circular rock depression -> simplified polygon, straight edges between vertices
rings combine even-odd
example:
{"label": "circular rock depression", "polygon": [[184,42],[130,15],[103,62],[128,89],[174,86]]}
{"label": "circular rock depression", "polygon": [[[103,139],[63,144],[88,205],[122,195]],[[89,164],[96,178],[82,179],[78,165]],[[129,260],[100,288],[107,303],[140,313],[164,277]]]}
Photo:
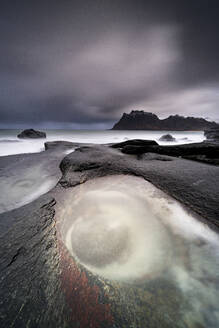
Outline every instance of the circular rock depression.
{"label": "circular rock depression", "polygon": [[[128,176],[115,176],[113,177],[101,178],[90,181],[76,188],[68,194],[62,215],[64,221],[61,230],[65,243],[72,256],[76,258],[82,264],[92,271],[100,275],[109,279],[122,280],[128,281],[142,279],[142,277],[151,275],[156,276],[166,269],[172,254],[171,245],[171,238],[167,229],[159,220],[159,216],[152,204],[154,197],[154,187],[150,184],[141,179]],[[148,193],[142,194],[142,189]]]}
{"label": "circular rock depression", "polygon": [[[109,279],[131,284],[135,283],[142,284],[150,280],[153,287],[157,283],[158,293],[161,280],[176,285],[176,290],[180,290],[188,307],[184,314],[186,322],[197,322],[201,325],[211,328],[218,326],[219,311],[218,306],[219,298],[219,240],[218,235],[189,213],[177,202],[148,182],[138,177],[120,175],[94,179],[74,188],[68,190],[62,195],[64,199],[60,199],[56,207],[57,224],[62,240],[72,257],[94,274]],[[140,293],[144,293],[144,287]]]}
{"label": "circular rock depression", "polygon": [[127,251],[129,247],[129,232],[128,227],[121,224],[116,224],[115,219],[109,220],[103,219],[102,221],[97,218],[93,218],[88,222],[83,220],[82,217],[75,222],[71,236],[72,248],[75,254],[83,263],[94,266],[98,267],[102,267],[115,261],[119,261],[123,257]]}

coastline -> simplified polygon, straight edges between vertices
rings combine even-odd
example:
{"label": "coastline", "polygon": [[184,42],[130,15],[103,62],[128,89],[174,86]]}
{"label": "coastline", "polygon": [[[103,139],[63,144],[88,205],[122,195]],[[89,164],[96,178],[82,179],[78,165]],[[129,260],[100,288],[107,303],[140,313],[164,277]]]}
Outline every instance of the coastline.
{"label": "coastline", "polygon": [[[49,191],[32,202],[17,209],[0,214],[1,242],[4,246],[0,252],[0,267],[2,274],[1,287],[1,327],[7,327],[10,321],[15,323],[11,327],[18,327],[21,322],[24,327],[28,321],[41,326],[54,327],[66,326],[71,327],[76,318],[84,328],[93,322],[98,327],[111,328],[114,321],[114,327],[128,327],[127,319],[131,322],[136,307],[126,309],[121,300],[123,296],[127,297],[129,306],[135,304],[136,295],[140,297],[144,308],[150,305],[155,314],[157,310],[157,300],[144,298],[137,286],[124,286],[114,282],[110,282],[90,273],[78,263],[72,261],[64,248],[57,230],[57,206],[62,206],[62,199],[67,191],[94,178],[123,174],[141,177],[150,182],[181,203],[189,213],[191,210],[195,217],[214,231],[219,232],[219,195],[218,191],[219,179],[219,167],[194,161],[150,152],[140,156],[121,153],[121,149],[111,148],[112,145],[74,144],[60,142],[46,144],[47,150],[41,153],[33,154],[14,155],[1,158],[2,168],[15,161],[14,170],[18,170],[22,166],[25,170],[23,158],[27,158],[29,163],[39,161],[41,156],[49,158],[62,154],[51,169],[51,174],[55,174],[59,165],[61,170],[56,186]],[[180,317],[180,306],[184,301],[181,295],[172,284],[166,285],[165,279],[153,283],[156,291],[158,282],[159,302],[165,308],[166,294],[170,295],[168,299],[169,309],[173,309]],[[181,327],[181,323],[177,324],[174,320],[168,323],[157,313],[155,318],[150,318],[150,312],[145,311],[142,320],[148,319],[151,327]],[[62,151],[71,150],[73,146],[78,148],[74,151],[64,156]],[[151,295],[150,284],[145,287],[145,295]],[[80,294],[69,294],[68,291],[75,288],[79,290]],[[83,307],[76,307],[76,302],[83,303]],[[173,306],[177,299],[177,309]],[[15,299],[11,296],[15,293]]]}
{"label": "coastline", "polygon": [[21,178],[20,171],[25,172],[25,170],[40,162],[45,161],[45,167],[51,176],[54,176],[57,182],[57,187],[54,186],[48,193],[53,192],[61,186],[65,188],[73,187],[84,182],[97,177],[118,174],[128,174],[141,177],[150,182],[192,210],[198,215],[202,216],[210,226],[219,228],[219,207],[218,209],[219,197],[218,189],[219,181],[219,167],[217,162],[212,157],[209,162],[204,158],[198,159],[194,156],[186,154],[185,159],[180,152],[187,150],[190,152],[193,147],[197,153],[204,146],[205,150],[209,145],[218,150],[218,144],[204,142],[185,145],[174,146],[135,146],[132,141],[126,141],[121,143],[115,144],[102,145],[86,143],[72,143],[68,141],[52,141],[50,142],[45,142],[45,150],[39,153],[22,154],[3,156],[0,157],[0,172],[2,179],[6,178],[10,180],[11,188],[13,187],[13,179],[17,171]]}

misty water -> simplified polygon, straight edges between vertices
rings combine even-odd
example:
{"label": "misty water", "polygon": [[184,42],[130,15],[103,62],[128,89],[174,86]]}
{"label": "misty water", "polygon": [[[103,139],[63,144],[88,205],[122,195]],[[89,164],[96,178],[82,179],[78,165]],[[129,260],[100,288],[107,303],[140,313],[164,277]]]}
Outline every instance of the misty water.
{"label": "misty water", "polygon": [[[176,324],[177,327],[203,327],[214,328],[219,326],[219,239],[218,235],[172,198],[145,180],[137,177],[119,175],[115,176],[94,179],[65,192],[64,200],[56,215],[60,223],[60,229],[63,241],[73,258],[95,275],[99,276],[109,281],[116,281],[118,286],[129,288],[142,286],[143,293],[147,293],[143,286],[152,284],[156,281],[163,280],[174,285],[175,290],[180,292],[182,299],[180,303],[180,311],[181,315]],[[171,328],[174,320],[171,316],[172,309],[168,306],[168,291],[167,293],[164,307],[159,310],[164,311],[163,316],[169,317]],[[136,298],[132,308],[139,302]],[[147,309],[141,308],[142,313]],[[124,301],[131,302],[131,298]],[[142,315],[139,311],[138,316]]]}
{"label": "misty water", "polygon": [[[44,142],[49,141],[63,140],[78,143],[92,143],[99,144],[114,143],[124,141],[130,139],[145,139],[154,140],[163,145],[167,145],[182,144],[196,142],[200,142],[205,139],[203,131],[133,131],[127,131],[105,130],[88,131],[86,130],[43,130],[47,135],[47,139],[18,139],[17,134],[22,130],[0,130],[0,156],[22,153],[29,153],[40,152],[44,150]],[[176,142],[167,142],[159,141],[159,138],[163,135],[169,133],[176,138]]]}
{"label": "misty water", "polygon": [[14,209],[27,204],[53,188],[56,184],[61,176],[59,166],[61,159],[74,149],[74,148],[61,152],[51,154],[47,156],[42,154],[45,150],[44,143],[48,141],[64,140],[79,143],[88,143],[101,144],[114,143],[134,138],[155,140],[161,144],[179,144],[204,141],[203,131],[189,131],[184,132],[174,131],[169,132],[176,138],[176,142],[162,142],[158,140],[162,135],[168,133],[168,131],[123,131],[101,130],[97,131],[77,130],[44,130],[48,137],[44,139],[20,139],[16,137],[20,130],[0,130],[0,157],[10,155],[26,153],[39,153],[40,158],[31,160],[27,158],[22,159],[22,163],[18,165],[17,159],[10,162],[10,166],[1,170],[0,189],[5,191],[0,196],[0,213]]}

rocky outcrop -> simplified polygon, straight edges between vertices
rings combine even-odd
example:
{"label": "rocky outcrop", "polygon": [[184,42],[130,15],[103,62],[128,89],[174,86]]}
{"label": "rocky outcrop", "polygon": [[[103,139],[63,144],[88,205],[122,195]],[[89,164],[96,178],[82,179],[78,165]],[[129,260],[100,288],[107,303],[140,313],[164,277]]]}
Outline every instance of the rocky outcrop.
{"label": "rocky outcrop", "polygon": [[173,142],[177,140],[170,134],[166,134],[162,136],[158,139],[161,141]]}
{"label": "rocky outcrop", "polygon": [[[185,157],[196,153],[196,156],[204,151],[205,147],[204,143],[200,144],[172,146],[143,146],[151,150],[149,157],[144,155],[139,156],[139,146],[127,145],[121,148],[122,153],[116,149],[117,145],[110,149],[109,147],[97,145],[88,147],[80,147],[63,159],[60,165],[61,170],[63,174],[60,184],[66,188],[75,186],[97,177],[102,177],[107,175],[124,174],[129,174],[142,177],[151,182],[156,186],[169,194],[213,223],[219,228],[218,215],[218,199],[219,195],[218,190],[217,181],[219,181],[219,166],[207,165],[194,161],[189,161],[180,157],[184,153]],[[127,156],[126,147],[135,147],[137,156]],[[151,153],[159,152],[159,156],[152,156]],[[213,155],[213,145],[210,149]],[[170,156],[164,156],[165,154]]]}
{"label": "rocky outcrop", "polygon": [[131,140],[124,143],[118,143],[111,146],[111,147],[116,148],[120,148],[123,154],[127,154],[134,155],[141,155],[147,153],[155,153],[157,154],[184,158],[198,161],[206,163],[215,165],[219,165],[219,145],[212,142],[206,142],[187,144],[179,145],[163,146],[156,144],[150,144],[150,140],[147,145],[147,140],[142,140],[142,144],[139,139],[135,144],[135,140]]}
{"label": "rocky outcrop", "polygon": [[[62,178],[59,184],[52,190],[38,199],[17,209],[0,214],[0,238],[2,247],[0,249],[0,269],[1,273],[0,286],[1,295],[0,302],[0,327],[5,328],[28,327],[80,327],[84,328],[91,327],[144,327],[145,323],[152,327],[181,328],[184,324],[181,319],[182,304],[187,309],[187,304],[173,282],[167,283],[167,279],[156,279],[152,275],[152,280],[145,283],[145,275],[142,281],[143,285],[133,284],[116,283],[93,274],[80,264],[70,255],[63,241],[62,218],[61,214],[66,198],[66,192],[75,193],[73,186],[82,185],[77,198],[80,200],[84,182],[103,176],[122,174],[137,176],[149,181],[185,205],[208,225],[218,232],[219,226],[219,213],[218,209],[219,197],[218,189],[219,181],[219,167],[173,157],[148,153],[141,156],[130,156],[119,151],[125,147],[161,147],[157,145],[148,145],[144,142],[136,141],[137,145],[131,144],[120,145],[113,147],[96,145],[81,147],[65,157],[61,163]],[[0,166],[9,165],[12,161],[16,162],[14,169],[15,173],[21,168],[29,168],[31,163],[41,163],[40,153],[1,157]],[[60,144],[53,144],[53,149],[44,152],[44,156],[50,157],[52,151],[60,151]],[[74,211],[75,203],[69,203],[69,208]],[[54,169],[48,166],[52,175]],[[11,192],[14,191],[14,185],[11,185]],[[3,171],[0,178],[5,178]],[[216,278],[212,274],[211,281]],[[209,326],[204,323],[203,327]],[[30,160],[24,162],[25,158]],[[137,325],[135,319],[138,318]]]}
{"label": "rocky outcrop", "polygon": [[132,139],[130,140],[129,140],[122,142],[114,144],[110,147],[115,148],[122,148],[128,145],[131,146],[129,145],[136,146],[142,146],[140,147],[147,146],[155,146],[159,144],[156,141],[152,140],[133,139]]}
{"label": "rocky outcrop", "polygon": [[32,129],[28,129],[24,130],[16,136],[19,138],[23,138],[21,139],[28,138],[34,138],[32,139],[41,138],[46,138],[46,133],[41,131],[39,131]]}
{"label": "rocky outcrop", "polygon": [[204,134],[207,140],[210,140],[219,142],[219,127],[217,128],[216,128],[204,131]]}
{"label": "rocky outcrop", "polygon": [[194,130],[198,131],[213,128],[219,128],[218,124],[214,122],[210,122],[202,118],[189,117],[185,117],[177,115],[172,115],[165,119],[159,119],[158,116],[152,113],[141,111],[132,111],[130,114],[124,113],[121,119],[114,125],[113,130],[160,130],[185,131]]}

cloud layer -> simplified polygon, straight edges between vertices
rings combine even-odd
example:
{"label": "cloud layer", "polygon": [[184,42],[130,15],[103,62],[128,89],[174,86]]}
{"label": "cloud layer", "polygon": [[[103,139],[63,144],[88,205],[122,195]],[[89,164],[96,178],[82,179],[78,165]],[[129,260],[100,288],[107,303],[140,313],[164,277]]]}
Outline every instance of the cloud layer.
{"label": "cloud layer", "polygon": [[35,4],[21,0],[11,3],[5,2],[0,15],[0,31],[2,43],[0,57],[0,111],[1,127],[16,124],[27,124],[60,127],[82,126],[110,127],[120,116],[122,112],[137,108],[154,112],[161,116],[172,114],[193,115],[219,120],[218,108],[219,102],[219,43],[217,34],[219,11],[216,1],[212,0],[210,4],[203,0],[198,2],[194,1],[160,1],[119,1],[115,4],[107,1],[87,1],[83,3],[67,1],[39,1]]}

